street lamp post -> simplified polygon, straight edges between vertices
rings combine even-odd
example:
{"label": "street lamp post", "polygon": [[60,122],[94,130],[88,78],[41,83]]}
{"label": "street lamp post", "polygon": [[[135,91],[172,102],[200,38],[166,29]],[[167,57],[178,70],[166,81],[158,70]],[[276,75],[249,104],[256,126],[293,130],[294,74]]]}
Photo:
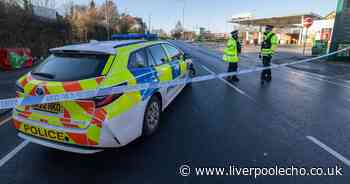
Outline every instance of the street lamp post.
{"label": "street lamp post", "polygon": [[185,5],[186,1],[184,1],[183,8],[183,13],[182,11],[183,15],[183,28],[185,28]]}
{"label": "street lamp post", "polygon": [[110,28],[109,24],[108,9],[108,0],[106,0],[105,3],[105,16],[106,22],[107,36],[107,40],[111,39],[110,38]]}
{"label": "street lamp post", "polygon": [[148,32],[151,33],[152,31],[151,24],[152,20],[152,16],[153,15],[149,14],[149,22],[148,27],[149,25]]}
{"label": "street lamp post", "polygon": [[183,4],[182,15],[182,21],[183,33],[182,37],[183,35],[183,39],[185,39],[185,12],[186,0],[183,0]]}

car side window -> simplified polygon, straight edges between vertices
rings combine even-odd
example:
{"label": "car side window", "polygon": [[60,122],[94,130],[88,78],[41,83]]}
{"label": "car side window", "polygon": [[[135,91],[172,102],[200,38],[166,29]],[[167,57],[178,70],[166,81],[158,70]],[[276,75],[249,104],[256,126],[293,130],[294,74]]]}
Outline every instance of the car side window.
{"label": "car side window", "polygon": [[156,65],[160,65],[165,63],[167,59],[167,56],[164,50],[160,44],[156,45],[149,47],[149,50],[154,59]]}
{"label": "car side window", "polygon": [[148,64],[150,66],[157,66],[157,64],[154,59],[149,49],[147,48],[145,48],[146,56],[147,54]]}
{"label": "car side window", "polygon": [[129,66],[133,68],[141,68],[146,67],[148,66],[147,57],[146,53],[144,49],[142,49],[140,50],[135,52],[131,54],[129,62]]}
{"label": "car side window", "polygon": [[173,46],[172,46],[168,44],[163,44],[164,48],[166,49],[168,54],[169,54],[169,57],[173,60],[180,59],[181,53],[178,49]]}

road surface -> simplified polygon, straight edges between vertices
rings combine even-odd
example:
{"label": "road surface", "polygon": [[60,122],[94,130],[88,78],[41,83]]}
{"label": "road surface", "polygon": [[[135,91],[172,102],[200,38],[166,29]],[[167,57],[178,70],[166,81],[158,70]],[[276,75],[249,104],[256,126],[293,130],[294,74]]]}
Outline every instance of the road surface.
{"label": "road surface", "polygon": [[[81,155],[63,152],[24,142],[18,138],[9,121],[1,121],[0,132],[0,178],[1,184],[44,183],[151,183],[264,183],[268,184],[275,183],[348,183],[350,178],[350,106],[350,84],[345,81],[334,80],[285,67],[274,70],[272,83],[262,86],[259,80],[259,73],[252,73],[239,76],[242,82],[233,85],[218,79],[194,84],[182,92],[163,114],[160,132],[148,139],[138,140],[124,148],[102,152],[95,155]],[[325,168],[342,167],[342,176],[301,176],[297,177],[283,176],[255,177],[245,176],[195,176],[194,167],[227,167],[231,165],[238,167],[320,167]],[[221,54],[198,46],[177,41],[176,45],[192,55],[199,75],[204,75],[226,71],[227,65],[220,60]],[[240,70],[255,67],[255,53],[249,53],[240,63]],[[179,174],[179,167],[184,164],[191,166],[191,176],[184,177]]]}

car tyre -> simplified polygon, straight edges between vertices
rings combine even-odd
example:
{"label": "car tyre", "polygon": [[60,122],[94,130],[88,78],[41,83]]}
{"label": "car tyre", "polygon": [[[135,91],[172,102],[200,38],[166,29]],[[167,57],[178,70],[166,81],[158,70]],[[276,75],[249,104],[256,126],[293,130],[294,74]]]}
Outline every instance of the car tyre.
{"label": "car tyre", "polygon": [[147,105],[146,108],[144,115],[143,126],[143,134],[142,132],[143,137],[147,137],[153,135],[157,130],[159,128],[161,111],[161,102],[160,100],[156,95],[152,96]]}

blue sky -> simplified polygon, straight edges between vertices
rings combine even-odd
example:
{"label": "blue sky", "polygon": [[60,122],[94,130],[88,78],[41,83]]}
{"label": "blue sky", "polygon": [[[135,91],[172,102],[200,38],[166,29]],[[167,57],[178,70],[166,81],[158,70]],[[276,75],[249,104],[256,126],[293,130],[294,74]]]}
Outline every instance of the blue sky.
{"label": "blue sky", "polygon": [[[226,23],[226,20],[233,15],[250,12],[254,14],[257,17],[267,17],[309,12],[317,13],[321,15],[325,15],[336,8],[336,0],[240,0],[242,1],[236,0],[185,0],[114,0],[117,4],[119,11],[123,12],[127,11],[130,15],[142,17],[148,24],[149,14],[152,18],[152,27],[156,29],[162,28],[167,31],[171,30],[175,25],[177,21],[182,20],[182,10],[185,3],[185,27],[192,30],[198,27],[205,27],[215,32],[226,32],[230,31],[231,25]],[[91,0],[74,0],[74,3],[79,4],[86,4]],[[105,0],[96,0],[97,4],[101,4]]]}

